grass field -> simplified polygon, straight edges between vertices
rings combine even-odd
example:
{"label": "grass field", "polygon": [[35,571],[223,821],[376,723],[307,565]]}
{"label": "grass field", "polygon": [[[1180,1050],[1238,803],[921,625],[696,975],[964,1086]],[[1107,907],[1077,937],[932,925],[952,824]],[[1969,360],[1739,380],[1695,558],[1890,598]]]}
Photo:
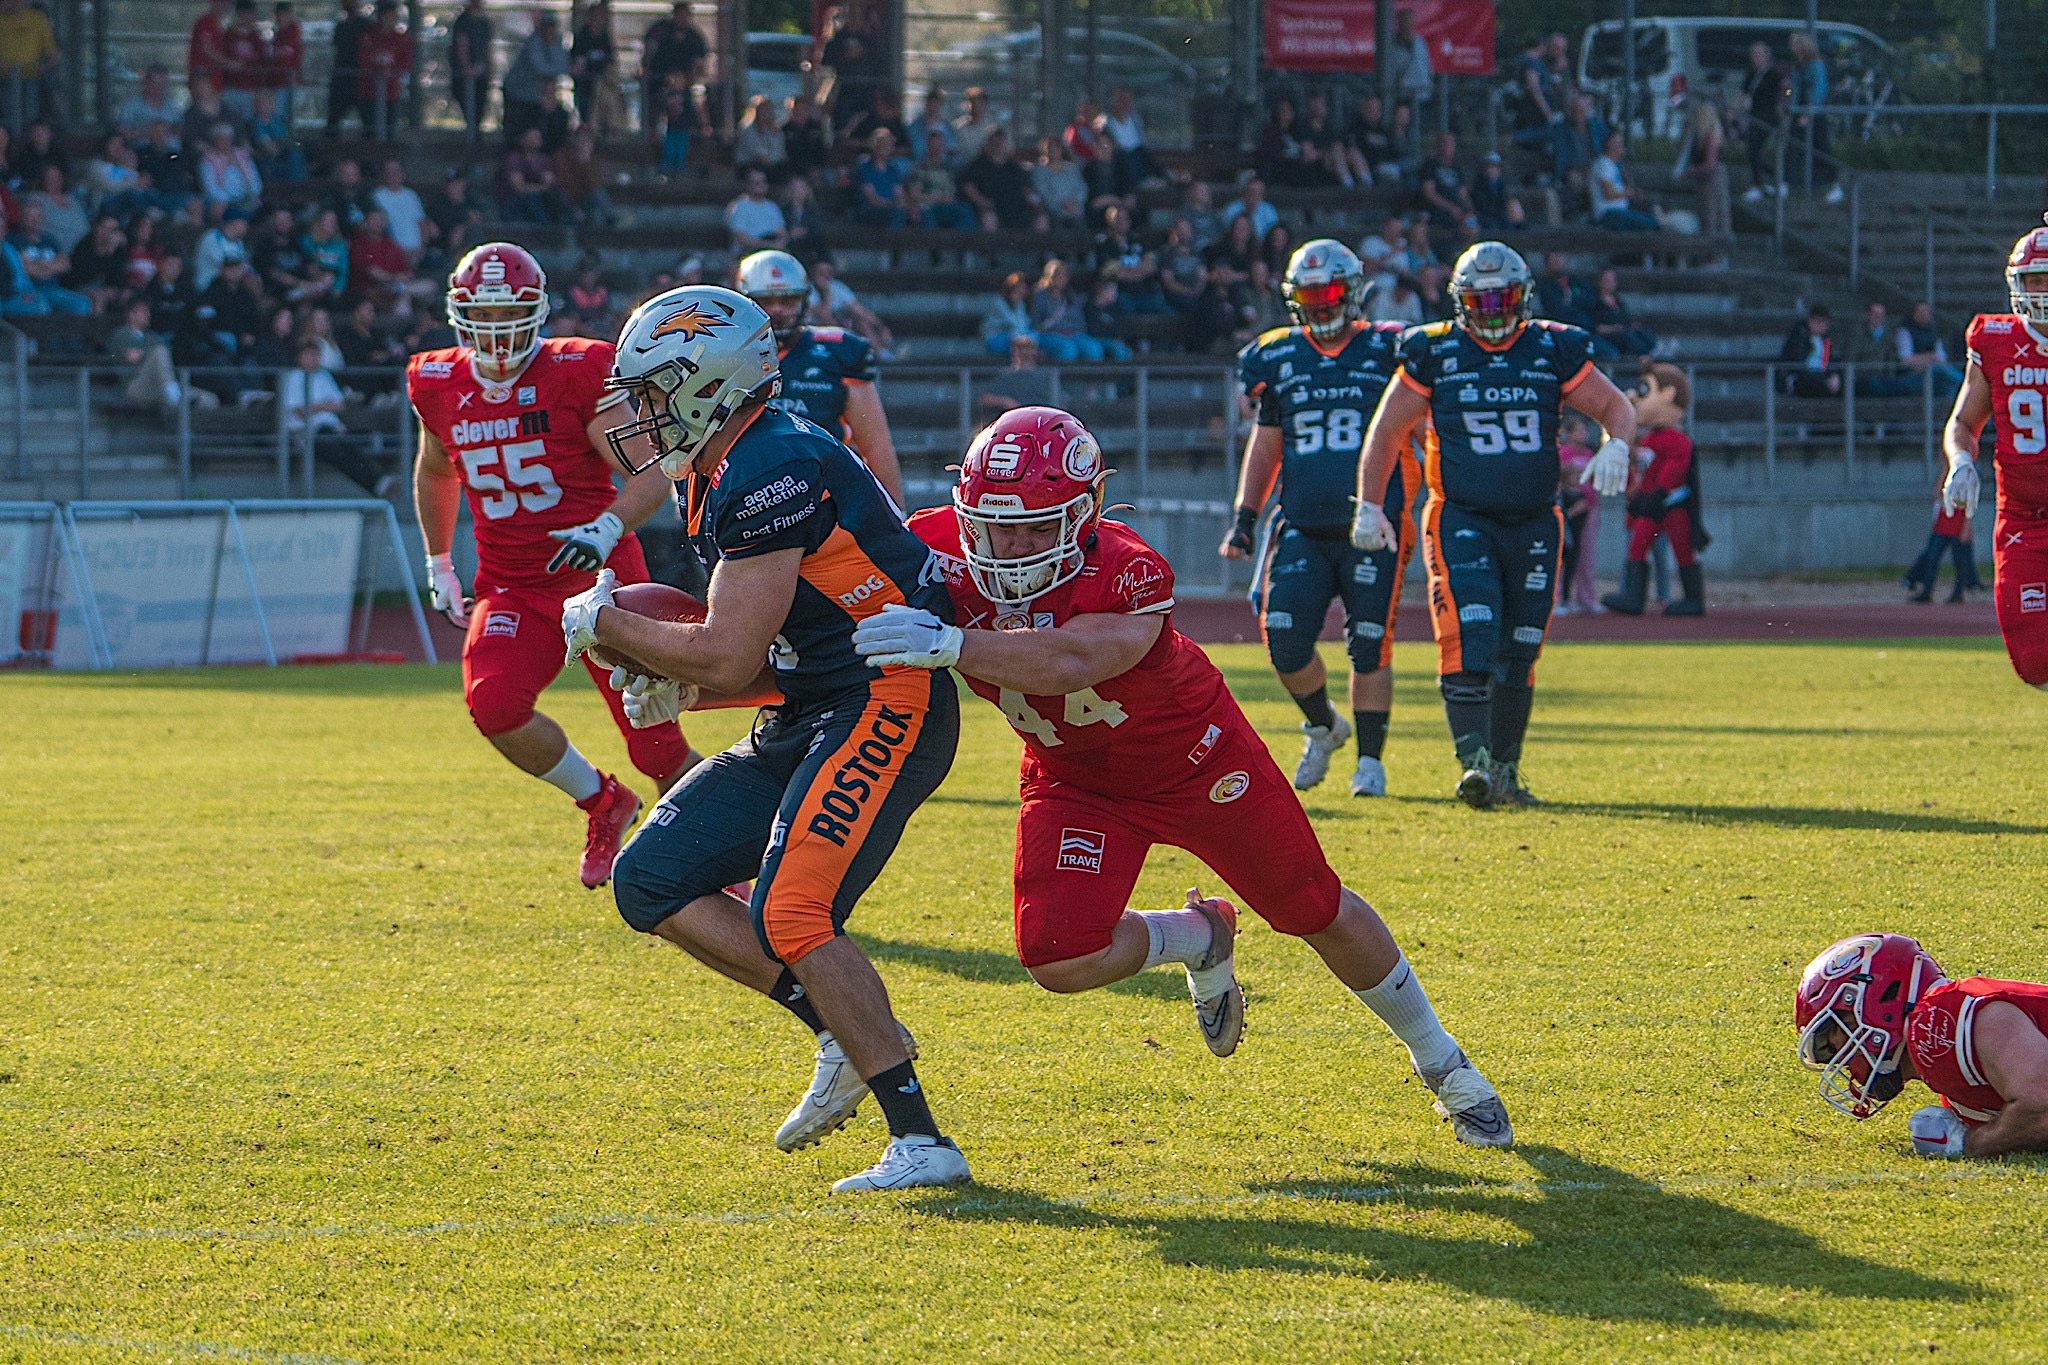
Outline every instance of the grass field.
{"label": "grass field", "polygon": [[[1008,880],[1016,744],[993,708],[970,702],[959,764],[853,922],[925,1049],[920,1072],[981,1182],[955,1191],[846,1200],[826,1191],[881,1148],[875,1107],[812,1153],[781,1156],[768,1138],[809,1077],[809,1038],[782,1012],[622,927],[608,899],[573,882],[580,825],[561,797],[512,773],[469,728],[448,667],[0,678],[0,1360],[476,1361],[1053,1358],[1516,1359],[2040,1359],[2048,1350],[2048,1168],[2033,1158],[1968,1168],[1912,1158],[1903,1127],[1920,1089],[1862,1126],[1828,1112],[1791,1056],[1790,987],[1828,940],[1872,925],[1916,932],[1951,971],[2040,977],[2048,918],[2048,702],[2015,682],[1995,642],[1828,646],[1568,646],[1545,660],[1528,767],[1546,808],[1475,815],[1446,799],[1453,774],[1424,649],[1403,646],[1386,802],[1352,802],[1335,778],[1309,802],[1338,869],[1385,913],[1450,1025],[1508,1098],[1521,1144],[1510,1153],[1462,1150],[1432,1115],[1399,1047],[1299,946],[1251,923],[1238,949],[1252,1032],[1221,1064],[1200,1045],[1176,971],[1075,998],[1036,989],[1010,954]],[[1254,649],[1216,652],[1288,767],[1297,723]],[[623,759],[594,693],[576,677],[544,702],[594,756]],[[1156,854],[1139,899],[1165,906],[1197,875],[1183,855]],[[730,741],[744,716],[699,719],[699,747]]]}

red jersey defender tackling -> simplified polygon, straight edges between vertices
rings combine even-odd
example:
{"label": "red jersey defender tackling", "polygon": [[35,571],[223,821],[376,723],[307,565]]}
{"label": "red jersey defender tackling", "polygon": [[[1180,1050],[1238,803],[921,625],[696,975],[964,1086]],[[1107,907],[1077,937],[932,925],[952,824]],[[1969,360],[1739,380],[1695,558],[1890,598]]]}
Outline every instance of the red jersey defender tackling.
{"label": "red jersey defender tackling", "polygon": [[974,692],[1000,707],[1024,741],[1014,879],[1015,931],[1020,959],[1038,983],[1062,994],[1102,987],[1164,962],[1185,967],[1199,1027],[1212,1052],[1227,1057],[1244,1033],[1244,1000],[1234,974],[1235,907],[1191,889],[1183,908],[1142,912],[1126,908],[1148,850],[1157,842],[1185,848],[1203,861],[1276,930],[1305,938],[1339,979],[1395,1032],[1461,1142],[1502,1147],[1513,1141],[1508,1114],[1492,1087],[1443,1028],[1404,956],[1375,911],[1331,869],[1293,789],[1201,650],[1171,627],[1172,573],[1164,558],[1124,525],[1100,518],[1106,470],[1097,442],[1073,415],[1033,406],[1008,412],[973,440],[950,506],[917,513],[909,527],[935,553],[958,626],[920,607],[891,603],[855,625],[853,646],[878,668],[958,669]]}
{"label": "red jersey defender tackling", "polygon": [[[605,434],[624,395],[605,391],[615,348],[604,341],[540,337],[549,310],[546,278],[532,255],[516,245],[499,241],[470,250],[450,275],[446,318],[463,345],[413,355],[407,365],[407,392],[421,426],[413,489],[434,607],[466,633],[461,657],[465,702],[477,727],[512,764],[564,791],[589,817],[579,876],[587,888],[602,886],[641,802],[631,789],[593,766],[534,702],[564,667],[557,626],[564,601],[590,587],[598,569],[609,566],[623,583],[647,581],[646,561],[632,531],[658,508],[671,485],[657,470],[637,475],[615,490]],[[605,670],[590,667],[636,766],[664,791],[699,759],[673,722],[635,730],[626,716],[621,695],[604,685]],[[468,498],[479,561],[473,601],[457,574],[450,554],[460,500]]]}

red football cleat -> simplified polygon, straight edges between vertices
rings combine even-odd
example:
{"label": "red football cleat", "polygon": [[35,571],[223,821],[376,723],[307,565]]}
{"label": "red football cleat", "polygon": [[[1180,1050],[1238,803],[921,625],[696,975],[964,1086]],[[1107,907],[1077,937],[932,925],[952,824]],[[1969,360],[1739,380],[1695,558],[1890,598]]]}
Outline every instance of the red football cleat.
{"label": "red football cleat", "polygon": [[586,888],[595,889],[608,882],[625,833],[632,825],[641,804],[637,794],[610,775],[604,775],[599,792],[577,805],[588,813],[586,842],[579,867],[580,880]]}

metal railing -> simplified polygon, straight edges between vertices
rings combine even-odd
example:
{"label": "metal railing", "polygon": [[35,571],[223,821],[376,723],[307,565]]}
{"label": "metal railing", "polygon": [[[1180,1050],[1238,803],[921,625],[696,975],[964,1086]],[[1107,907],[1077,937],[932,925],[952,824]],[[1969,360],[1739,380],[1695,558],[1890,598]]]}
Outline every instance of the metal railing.
{"label": "metal railing", "polygon": [[[1854,105],[1790,106],[1789,115],[1808,118],[1803,137],[1805,158],[1802,189],[1812,191],[1812,172],[1817,151],[1815,118],[1862,117],[1869,119],[1904,120],[1939,117],[1983,118],[1986,122],[1985,189],[1987,202],[1996,198],[1998,175],[1998,138],[2000,117],[2048,116],[2048,104],[1858,104]],[[1780,138],[1780,160],[1782,184],[1782,144],[1790,139]],[[1827,158],[1839,166],[1838,159]]]}

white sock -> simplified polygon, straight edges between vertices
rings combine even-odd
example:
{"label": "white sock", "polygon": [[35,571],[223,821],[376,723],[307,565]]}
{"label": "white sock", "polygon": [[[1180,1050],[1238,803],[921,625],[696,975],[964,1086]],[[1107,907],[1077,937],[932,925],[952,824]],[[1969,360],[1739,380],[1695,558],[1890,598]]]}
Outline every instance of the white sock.
{"label": "white sock", "polygon": [[562,790],[575,801],[582,802],[597,794],[603,784],[600,774],[573,745],[568,744],[562,758],[546,773],[539,775],[541,780]]}
{"label": "white sock", "polygon": [[1418,1071],[1429,1072],[1446,1066],[1458,1052],[1458,1045],[1441,1024],[1403,953],[1387,976],[1375,986],[1352,993],[1374,1012],[1409,1049],[1411,1060]]}
{"label": "white sock", "polygon": [[1192,967],[1209,953],[1213,937],[1213,929],[1210,921],[1198,911],[1189,908],[1168,911],[1132,912],[1144,923],[1150,938],[1149,950],[1144,965],[1146,969],[1168,962],[1179,963]]}

